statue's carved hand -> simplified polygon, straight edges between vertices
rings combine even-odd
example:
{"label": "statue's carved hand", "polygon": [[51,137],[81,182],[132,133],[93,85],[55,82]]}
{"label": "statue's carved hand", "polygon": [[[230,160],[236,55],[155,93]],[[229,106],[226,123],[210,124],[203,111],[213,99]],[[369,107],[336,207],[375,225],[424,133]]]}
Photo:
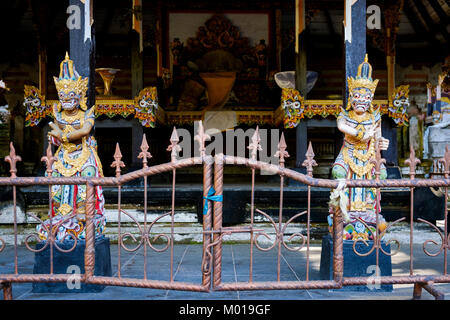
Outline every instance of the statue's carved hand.
{"label": "statue's carved hand", "polygon": [[62,131],[57,125],[52,122],[50,122],[49,125],[52,129],[48,134],[54,137],[59,140],[61,140],[63,132]]}
{"label": "statue's carved hand", "polygon": [[376,126],[370,126],[365,132],[362,139],[361,139],[363,142],[367,142],[368,141],[374,137],[376,133]]}
{"label": "statue's carved hand", "polygon": [[389,147],[389,140],[382,137],[381,137],[379,141],[379,146],[380,150],[387,150]]}

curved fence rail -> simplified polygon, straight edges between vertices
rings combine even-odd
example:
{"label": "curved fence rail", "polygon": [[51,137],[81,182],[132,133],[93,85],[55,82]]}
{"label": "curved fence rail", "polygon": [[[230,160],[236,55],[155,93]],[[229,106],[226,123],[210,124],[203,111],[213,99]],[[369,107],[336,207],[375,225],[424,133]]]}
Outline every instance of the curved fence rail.
{"label": "curved fence rail", "polygon": [[[142,161],[142,169],[121,175],[121,169],[124,165],[118,143],[111,167],[115,168],[116,177],[51,177],[54,159],[49,145],[46,156],[42,158],[47,167],[47,177],[17,177],[16,163],[22,160],[15,153],[12,143],[10,154],[5,159],[10,165],[11,177],[0,177],[0,186],[12,186],[14,241],[13,251],[14,273],[0,273],[0,283],[3,288],[5,299],[12,299],[11,283],[16,282],[67,282],[71,274],[54,274],[53,269],[53,250],[68,253],[76,247],[76,241],[70,249],[63,249],[56,239],[56,231],[63,220],[53,224],[51,214],[51,185],[59,184],[86,185],[86,232],[84,257],[85,271],[81,276],[81,283],[174,290],[202,291],[306,289],[338,289],[344,286],[365,285],[371,280],[366,277],[344,277],[343,234],[343,217],[336,213],[333,218],[333,280],[311,280],[311,187],[334,189],[344,182],[346,187],[371,187],[376,189],[379,200],[380,189],[388,187],[402,187],[410,189],[410,216],[390,223],[382,233],[377,230],[369,250],[362,253],[357,250],[357,242],[370,246],[365,240],[354,241],[353,248],[356,255],[363,256],[375,253],[378,268],[380,254],[393,256],[400,250],[400,242],[395,239],[388,240],[397,248],[391,252],[386,252],[383,248],[381,239],[389,228],[400,221],[410,221],[409,275],[376,277],[379,284],[414,284],[413,296],[419,298],[423,287],[437,298],[443,298],[442,294],[433,287],[433,283],[450,283],[450,277],[447,273],[447,257],[450,239],[447,227],[448,211],[445,207],[445,230],[441,231],[431,223],[422,219],[417,220],[434,228],[441,241],[427,240],[423,243],[423,252],[429,256],[444,255],[443,271],[441,275],[418,275],[414,269],[414,229],[413,220],[414,188],[421,187],[441,188],[448,200],[450,154],[448,150],[440,161],[445,175],[438,179],[415,179],[416,166],[420,161],[415,158],[413,149],[407,163],[410,168],[410,179],[395,179],[379,180],[380,170],[383,160],[378,149],[374,160],[376,175],[376,180],[347,180],[343,181],[313,178],[313,168],[316,164],[310,143],[303,166],[308,170],[306,175],[284,167],[285,159],[288,155],[283,134],[276,155],[279,159],[279,166],[258,161],[258,153],[260,149],[258,127],[249,145],[250,157],[246,158],[219,154],[214,157],[205,154],[205,141],[209,139],[201,124],[195,138],[199,143],[200,156],[187,159],[177,159],[180,149],[176,128],[172,134],[168,149],[171,153],[170,163],[151,166],[147,165],[150,155],[144,134],[139,157]],[[201,281],[197,283],[175,281],[174,253],[175,249],[175,195],[177,170],[194,166],[203,166],[203,214],[201,263],[198,271],[201,275]],[[49,185],[49,210],[50,224],[47,228],[48,239],[40,249],[33,249],[31,243],[39,239],[35,233],[26,236],[25,245],[30,252],[37,252],[50,248],[49,274],[35,274],[19,273],[17,205],[17,186]],[[94,276],[95,256],[95,234],[94,230],[95,190],[97,186],[117,188],[117,270],[112,277]],[[241,166],[249,168],[251,175],[250,223],[246,226],[223,227],[223,203],[224,171],[226,166]],[[223,282],[222,273],[224,239],[238,233],[249,235],[249,264],[247,281]],[[278,222],[255,204],[255,170],[267,170],[280,177]],[[172,172],[170,209],[148,222],[148,176]],[[283,215],[283,193],[286,177],[307,185],[307,209],[285,219]],[[143,222],[121,206],[122,185],[137,179],[143,179],[144,192]],[[277,250],[276,269],[276,281],[254,281],[255,250],[262,252]],[[306,260],[305,279],[281,280],[282,250],[302,254]],[[148,255],[152,253],[169,254],[168,280],[148,279]],[[131,278],[121,274],[123,255],[136,254],[143,251],[143,278]],[[256,226],[256,215],[266,219],[273,231],[272,237],[264,230]],[[306,219],[306,232],[286,231],[300,218]],[[162,220],[169,221],[170,232],[151,231],[153,227]],[[0,254],[5,254],[6,240],[0,237]],[[41,224],[42,219],[30,213],[24,213]],[[132,233],[129,229],[129,221],[139,231]],[[123,229],[123,217],[127,222],[127,227]],[[74,217],[70,215],[65,220]]]}

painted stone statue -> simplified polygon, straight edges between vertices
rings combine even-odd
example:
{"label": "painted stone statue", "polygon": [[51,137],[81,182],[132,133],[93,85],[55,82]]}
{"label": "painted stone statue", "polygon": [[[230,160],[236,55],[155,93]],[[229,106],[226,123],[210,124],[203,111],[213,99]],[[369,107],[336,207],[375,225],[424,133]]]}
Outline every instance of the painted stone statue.
{"label": "painted stone statue", "polygon": [[[430,83],[427,84],[427,113],[426,122],[428,126],[425,131],[424,136],[424,159],[438,159],[444,156],[445,150],[445,146],[450,143],[450,62],[448,62],[444,66],[444,71],[438,76],[438,84],[435,90],[435,94],[433,94],[433,89]],[[446,59],[450,61],[450,57]]]}
{"label": "painted stone statue", "polygon": [[[390,141],[381,136],[381,117],[379,109],[375,110],[372,104],[374,94],[378,81],[371,78],[372,68],[366,55],[364,62],[359,65],[356,78],[348,77],[348,87],[349,93],[347,107],[343,107],[337,119],[337,127],[344,135],[344,142],[339,154],[332,167],[332,175],[334,179],[375,179],[375,168],[371,161],[375,156],[377,143],[381,150],[387,150]],[[331,228],[332,216],[339,209],[344,219],[344,240],[350,240],[362,239],[371,240],[376,231],[376,210],[380,211],[377,205],[375,188],[347,188],[341,184],[338,188],[332,191],[330,198],[330,215],[328,219]],[[379,214],[378,219],[380,231],[384,230],[386,225],[383,217]],[[387,175],[384,164],[381,168],[380,178],[385,179]]]}
{"label": "painted stone statue", "polygon": [[[52,176],[57,177],[99,177],[103,176],[102,167],[97,154],[97,147],[96,140],[89,134],[94,125],[95,115],[94,116],[95,105],[87,110],[86,95],[88,83],[88,78],[82,78],[76,71],[72,61],[66,52],[66,58],[61,62],[59,78],[54,77],[55,84],[57,89],[59,102],[53,106],[53,115],[55,123],[50,122],[49,141],[58,147],[55,155],[56,159],[52,166]],[[56,233],[56,241],[62,241],[68,239],[85,239],[86,185],[53,185],[51,189],[52,197],[51,203],[52,227],[58,226]],[[104,212],[104,199],[101,186],[95,186],[95,216],[94,223],[96,236],[102,234],[106,223]],[[48,236],[47,230],[40,224],[37,229],[40,240],[46,240]],[[46,220],[44,223],[49,230],[50,220]]]}

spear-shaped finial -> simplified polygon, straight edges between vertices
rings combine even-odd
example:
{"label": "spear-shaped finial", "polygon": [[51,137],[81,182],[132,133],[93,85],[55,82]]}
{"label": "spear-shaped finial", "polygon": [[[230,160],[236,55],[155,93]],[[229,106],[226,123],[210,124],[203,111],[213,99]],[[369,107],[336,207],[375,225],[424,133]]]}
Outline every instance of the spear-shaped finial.
{"label": "spear-shaped finial", "polygon": [[46,155],[41,158],[41,162],[42,161],[46,163],[46,167],[47,175],[50,176],[53,170],[52,171],[52,166],[55,161],[56,161],[56,157],[54,157],[52,153],[51,144],[49,140],[48,146],[46,150]]}
{"label": "spear-shaped finial", "polygon": [[114,156],[115,162],[114,160],[110,167],[115,167],[116,169],[116,177],[119,177],[121,173],[121,167],[125,167],[125,165],[123,161],[121,161],[122,155],[120,150],[119,143],[116,144],[116,148],[113,158]]}
{"label": "spear-shaped finial", "polygon": [[175,126],[174,128],[170,139],[170,143],[172,143],[168,146],[167,151],[171,151],[171,161],[174,162],[177,160],[178,152],[181,151],[181,147],[178,145],[179,139]]}
{"label": "spear-shaped finial", "polygon": [[406,163],[409,167],[409,171],[410,179],[414,179],[415,178],[416,170],[416,166],[421,163],[421,161],[415,157],[415,153],[414,149],[412,145],[410,145],[410,154],[409,159],[405,160],[405,165]]}
{"label": "spear-shaped finial", "polygon": [[251,139],[251,142],[249,146],[248,147],[249,150],[251,150],[251,158],[252,160],[256,160],[257,158],[257,152],[262,150],[262,148],[260,144],[261,139],[259,133],[259,127],[257,126],[254,134]]}
{"label": "spear-shaped finial", "polygon": [[144,133],[143,137],[142,142],[140,147],[141,151],[138,156],[138,158],[141,158],[143,163],[143,167],[146,168],[148,163],[147,159],[149,159],[153,156],[148,151],[149,147],[146,139],[146,135]]}
{"label": "spear-shaped finial", "polygon": [[284,159],[289,157],[289,153],[286,151],[287,147],[284,136],[284,132],[283,134],[282,132],[281,137],[278,145],[278,149],[276,153],[275,154],[276,157],[279,157],[279,162],[281,167],[284,167],[285,160]]}
{"label": "spear-shaped finial", "polygon": [[200,156],[203,157],[205,156],[205,149],[206,151],[205,145],[205,141],[211,139],[211,137],[205,133],[202,121],[200,120],[197,134],[194,138],[195,141],[196,139],[199,143],[199,146]]}
{"label": "spear-shaped finial", "polygon": [[314,159],[315,155],[313,150],[311,141],[310,140],[307,151],[305,154],[306,158],[302,164],[302,166],[306,167],[307,169],[307,175],[311,177],[312,177],[313,173],[313,166],[317,166],[318,165],[316,161]]}
{"label": "spear-shaped finial", "polygon": [[11,177],[14,178],[16,177],[17,170],[16,168],[16,164],[18,161],[22,161],[21,157],[17,155],[16,154],[15,149],[12,142],[10,142],[10,151],[9,155],[5,157],[5,161],[10,163],[10,169]]}

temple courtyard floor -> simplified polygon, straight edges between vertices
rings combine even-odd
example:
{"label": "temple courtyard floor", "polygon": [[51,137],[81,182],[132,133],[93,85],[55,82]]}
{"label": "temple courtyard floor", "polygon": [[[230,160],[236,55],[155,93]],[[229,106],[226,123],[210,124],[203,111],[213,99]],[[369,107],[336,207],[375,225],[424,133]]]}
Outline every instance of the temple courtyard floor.
{"label": "temple courtyard floor", "polygon": [[[393,285],[393,292],[367,291],[331,290],[326,289],[308,290],[229,291],[225,292],[211,291],[207,293],[167,290],[108,286],[102,292],[94,293],[32,293],[32,283],[13,283],[12,288],[13,299],[18,300],[231,300],[235,301],[240,300],[412,300],[413,285],[409,284]],[[147,278],[151,280],[170,280],[170,269],[173,269],[173,281],[201,284],[201,276],[202,244],[181,244],[175,243],[173,253],[173,264],[170,263],[170,246],[165,252],[157,252],[147,247]],[[223,245],[222,266],[222,283],[247,282],[249,278],[250,252],[250,244],[228,242]],[[414,231],[413,260],[414,275],[439,275],[444,273],[444,255],[443,250],[436,258],[424,254],[423,245],[427,239],[432,239],[440,245],[440,238],[436,232],[429,228]],[[282,246],[280,258],[280,281],[301,281],[306,279],[306,247],[298,252],[292,252]],[[253,281],[276,281],[278,261],[277,246],[269,251],[263,251],[253,248]],[[410,265],[409,226],[405,224],[396,229],[397,237],[401,245],[399,250],[392,258],[392,272],[394,276],[409,275]],[[120,250],[120,277],[142,279],[144,272],[144,252],[142,247],[133,252],[129,252],[123,249]],[[309,280],[320,280],[320,271],[321,249],[320,241],[312,241],[310,247]],[[23,245],[18,246],[18,274],[33,273],[34,254]],[[8,244],[0,254],[0,274],[14,273],[14,247]],[[111,243],[111,255],[112,275],[118,277],[118,247],[116,243]],[[445,299],[450,299],[450,284],[435,284],[436,289],[445,294]],[[434,300],[434,297],[423,289],[421,300]],[[429,243],[426,248],[433,253],[438,251],[439,247]],[[127,243],[127,247],[132,249],[135,245]],[[164,245],[155,245],[161,249]]]}

